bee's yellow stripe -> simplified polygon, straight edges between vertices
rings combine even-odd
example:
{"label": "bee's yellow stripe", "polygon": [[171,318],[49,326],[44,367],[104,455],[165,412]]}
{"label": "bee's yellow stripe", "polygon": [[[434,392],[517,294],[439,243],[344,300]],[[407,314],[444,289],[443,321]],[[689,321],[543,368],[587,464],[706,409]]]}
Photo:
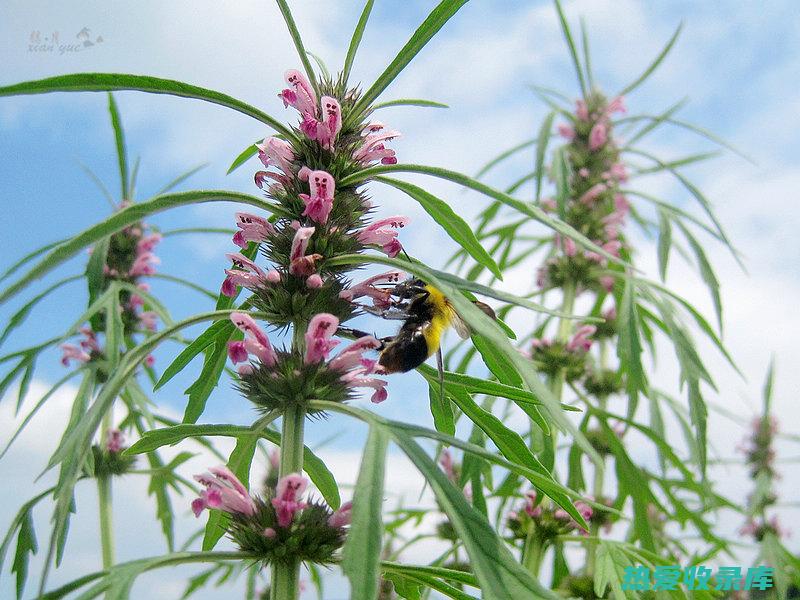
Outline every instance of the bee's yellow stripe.
{"label": "bee's yellow stripe", "polygon": [[435,353],[439,348],[444,331],[450,326],[452,309],[443,294],[437,289],[427,284],[425,288],[429,295],[427,301],[433,311],[433,316],[430,323],[423,331],[427,347],[427,356],[429,357]]}

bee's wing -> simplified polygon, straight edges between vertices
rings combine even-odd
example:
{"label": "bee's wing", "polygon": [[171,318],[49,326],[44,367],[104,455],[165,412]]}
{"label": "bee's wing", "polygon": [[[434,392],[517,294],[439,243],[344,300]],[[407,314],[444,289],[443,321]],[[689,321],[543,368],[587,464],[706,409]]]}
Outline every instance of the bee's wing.
{"label": "bee's wing", "polygon": [[471,335],[471,330],[469,327],[458,314],[455,310],[451,309],[451,324],[458,334],[462,339],[468,339]]}

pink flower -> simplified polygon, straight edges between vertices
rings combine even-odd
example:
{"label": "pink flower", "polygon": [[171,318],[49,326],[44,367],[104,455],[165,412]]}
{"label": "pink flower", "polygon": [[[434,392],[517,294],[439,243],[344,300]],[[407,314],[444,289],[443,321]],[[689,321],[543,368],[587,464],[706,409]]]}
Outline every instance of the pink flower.
{"label": "pink flower", "polygon": [[312,86],[306,77],[297,70],[287,70],[284,76],[289,88],[282,91],[279,95],[283,100],[285,107],[291,106],[295,108],[302,114],[307,114],[314,115],[317,109],[316,96]]}
{"label": "pink flower", "polygon": [[371,376],[375,369],[375,362],[366,362],[367,365],[350,371],[340,378],[350,387],[365,387],[372,388],[374,391],[371,397],[371,402],[377,404],[385,401],[388,397],[388,391],[386,390],[387,382]]}
{"label": "pink flower", "polygon": [[232,297],[236,295],[236,286],[241,286],[249,288],[257,288],[266,285],[267,282],[266,273],[251,260],[240,253],[229,253],[225,255],[233,264],[234,268],[225,270],[226,278],[223,283],[222,289],[222,293],[227,296]]}
{"label": "pink flower", "polygon": [[148,367],[153,367],[156,361],[155,357],[151,354],[149,354],[145,359],[145,365]]}
{"label": "pink flower", "polygon": [[144,311],[138,315],[140,325],[146,329],[150,331],[155,331],[157,327],[157,323],[158,315],[153,311]]}
{"label": "pink flower", "polygon": [[576,100],[576,108],[575,113],[578,118],[583,121],[589,121],[589,114],[588,109],[586,103],[582,100]]}
{"label": "pink flower", "polygon": [[593,515],[593,509],[586,503],[582,501],[578,501],[573,504],[581,516],[586,520],[590,520]]}
{"label": "pink flower", "polygon": [[610,175],[615,179],[620,182],[626,182],[628,179],[628,175],[626,167],[624,164],[625,163],[617,162],[612,164],[609,170]]}
{"label": "pink flower", "polygon": [[328,520],[328,525],[331,527],[338,528],[346,526],[351,523],[352,509],[352,502],[343,503],[340,508],[334,512]]}
{"label": "pink flower", "polygon": [[321,101],[322,122],[317,125],[317,133],[316,138],[324,148],[330,149],[337,136],[342,127],[341,108],[338,101],[334,98],[330,96],[322,96]]}
{"label": "pink flower", "polygon": [[609,116],[617,112],[622,113],[626,113],[626,108],[624,104],[624,96],[618,96],[611,101],[607,106],[604,112],[604,116]]}
{"label": "pink flower", "polygon": [[325,224],[331,211],[333,205],[335,188],[335,182],[332,176],[328,173],[321,170],[311,171],[306,174],[308,178],[310,190],[310,195],[304,194],[299,195],[305,205],[305,209],[302,214],[321,224]]}
{"label": "pink flower", "polygon": [[307,287],[311,289],[317,289],[323,286],[324,281],[320,275],[315,273],[311,275],[307,278],[306,283]]}
{"label": "pink flower", "polygon": [[535,490],[530,490],[525,494],[526,498],[526,504],[524,510],[530,517],[534,518],[538,518],[542,513],[542,507],[536,505],[537,494]]}
{"label": "pink flower", "polygon": [[589,135],[589,148],[591,151],[595,151],[603,147],[606,143],[608,138],[607,135],[607,125],[601,121],[595,124],[592,128]]}
{"label": "pink flower", "polygon": [[325,360],[330,352],[340,341],[331,339],[339,325],[339,320],[333,315],[325,313],[316,314],[310,321],[305,336],[306,350],[304,360],[305,364],[312,364]]}
{"label": "pink flower", "polygon": [[607,275],[599,277],[599,281],[603,288],[610,293],[613,291],[615,281],[613,276]]}
{"label": "pink flower", "polygon": [[192,501],[192,510],[197,518],[205,508],[219,509],[232,514],[242,514],[248,516],[254,515],[256,511],[256,506],[245,487],[231,471],[225,466],[210,468],[210,472],[194,476],[194,479],[207,488],[201,492],[200,497]]}
{"label": "pink flower", "polygon": [[117,453],[121,451],[125,442],[125,438],[122,432],[118,429],[110,429],[107,431],[106,442],[106,450],[111,453]]}
{"label": "pink flower", "polygon": [[266,137],[261,144],[255,144],[259,151],[258,156],[266,168],[272,165],[277,166],[287,177],[293,173],[292,166],[295,157],[291,145],[285,141],[275,137]]}
{"label": "pink flower", "polygon": [[233,237],[233,243],[244,249],[249,241],[262,242],[268,237],[275,234],[275,229],[273,225],[263,218],[249,213],[239,212],[236,215],[236,224],[239,230]]}
{"label": "pink flower", "polygon": [[344,299],[351,302],[358,298],[367,297],[371,298],[375,307],[384,308],[389,306],[391,302],[391,289],[387,289],[376,287],[379,284],[394,284],[398,283],[405,278],[405,273],[396,270],[392,270],[366,279],[344,290],[339,294],[340,298]]}
{"label": "pink flower", "polygon": [[572,140],[575,136],[575,132],[574,128],[566,124],[558,124],[557,130],[559,134],[563,137],[568,140]]}
{"label": "pink flower", "polygon": [[89,354],[73,344],[66,343],[59,346],[62,351],[62,355],[61,362],[65,367],[70,365],[70,360],[74,360],[85,363],[92,359]]}
{"label": "pink flower", "polygon": [[585,325],[578,328],[572,338],[566,343],[566,349],[571,352],[580,351],[588,351],[592,344],[592,340],[588,338],[597,331],[595,325]]}
{"label": "pink flower", "polygon": [[242,346],[238,346],[236,342],[230,342],[228,349],[229,357],[235,362],[244,362],[247,357],[242,360],[242,350],[249,354],[253,354],[258,358],[262,365],[269,367],[274,366],[277,361],[277,356],[267,336],[254,320],[248,314],[240,312],[235,312],[230,315],[230,319],[238,329],[245,334],[245,339]]}
{"label": "pink flower", "polygon": [[357,236],[359,241],[364,244],[373,244],[380,245],[382,249],[389,257],[393,258],[403,249],[397,237],[399,233],[393,229],[404,227],[409,221],[408,217],[402,216],[394,216],[374,222],[359,232]]}
{"label": "pink flower", "polygon": [[276,488],[276,497],[271,502],[276,511],[279,526],[284,528],[290,526],[295,514],[295,513],[307,507],[307,504],[299,499],[307,487],[308,482],[301,474],[294,473],[281,478],[278,482]]}
{"label": "pink flower", "polygon": [[383,344],[372,336],[364,336],[353,342],[345,348],[336,356],[329,361],[329,368],[345,372],[355,368],[364,368],[368,365],[364,365],[363,353],[367,351],[376,350]]}
{"label": "pink flower", "polygon": [[160,263],[160,261],[156,255],[151,252],[145,251],[137,255],[128,273],[129,277],[149,276],[155,274],[155,269],[154,265]]}
{"label": "pink flower", "polygon": [[380,132],[383,127],[381,123],[378,128],[374,129],[375,125],[370,129],[366,129],[366,133],[362,146],[354,152],[353,158],[365,165],[367,165],[379,159],[382,164],[396,164],[397,160],[395,156],[395,151],[386,148],[383,142],[388,141],[400,136],[399,132],[391,130]]}
{"label": "pink flower", "polygon": [[630,209],[630,204],[627,199],[623,194],[615,194],[614,199],[615,210],[626,216]]}
{"label": "pink flower", "polygon": [[315,262],[323,257],[319,254],[307,255],[305,254],[310,238],[315,231],[315,227],[299,227],[293,239],[290,252],[290,265],[289,270],[290,274],[298,276],[308,276],[316,272]]}
{"label": "pink flower", "polygon": [[143,254],[141,253],[151,252],[155,247],[162,239],[162,235],[159,233],[152,233],[140,239],[137,243],[137,254]]}
{"label": "pink flower", "polygon": [[447,476],[453,483],[457,483],[457,476],[453,459],[448,449],[444,449],[441,453],[439,460],[440,465]]}
{"label": "pink flower", "polygon": [[607,187],[604,183],[597,183],[588,190],[580,197],[578,201],[584,204],[589,205],[597,199],[602,193],[606,191]]}
{"label": "pink flower", "polygon": [[570,238],[556,235],[556,242],[558,246],[562,247],[564,254],[568,257],[574,257],[577,253],[577,247],[574,241]]}
{"label": "pink flower", "polygon": [[89,327],[84,326],[79,329],[80,333],[84,335],[85,339],[80,341],[80,347],[88,353],[95,351],[99,352],[100,348],[94,331]]}
{"label": "pink flower", "polygon": [[590,172],[588,168],[584,167],[583,167],[578,170],[578,173],[581,177],[585,179],[589,177],[590,176]]}

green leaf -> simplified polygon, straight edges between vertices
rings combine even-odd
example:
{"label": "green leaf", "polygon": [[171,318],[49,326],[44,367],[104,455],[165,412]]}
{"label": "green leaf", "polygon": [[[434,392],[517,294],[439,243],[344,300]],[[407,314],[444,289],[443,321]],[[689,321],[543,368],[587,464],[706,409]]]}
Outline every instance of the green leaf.
{"label": "green leaf", "polygon": [[4,343],[10,334],[23,323],[37,304],[51,293],[63,286],[74,281],[83,279],[83,275],[75,275],[58,281],[36,296],[24,305],[8,319],[8,323],[0,336],[0,347]]}
{"label": "green leaf", "polygon": [[[463,391],[452,396],[453,401],[469,419],[484,431],[489,438],[493,441],[500,451],[509,461],[529,468],[552,478],[551,474],[532,453],[520,435],[505,426],[501,420],[491,413],[478,406],[467,392]],[[551,497],[555,502],[570,514],[580,526],[588,531],[588,525],[565,493],[556,493],[556,497]]]}
{"label": "green leaf", "polygon": [[641,390],[645,390],[647,385],[645,372],[641,360],[642,348],[639,336],[639,321],[635,299],[635,286],[629,278],[625,283],[625,287],[619,308],[618,320],[619,328],[619,343],[617,347],[617,353],[622,367],[627,374],[627,386],[629,394],[634,395]]}
{"label": "green leaf", "polygon": [[243,150],[234,160],[231,164],[226,173],[227,174],[231,173],[242,165],[248,160],[252,157],[256,155],[259,151],[256,145],[261,140],[255,142]]}
{"label": "green leaf", "polygon": [[407,99],[399,99],[378,103],[372,106],[373,110],[396,106],[409,106],[435,108],[449,108],[449,105],[443,103],[422,99]]}
{"label": "green leaf", "polygon": [[0,276],[0,281],[3,281],[12,275],[26,263],[53,248],[67,241],[69,238],[58,240],[59,241],[52,242],[36,249],[22,257],[4,272],[2,276]]}
{"label": "green leaf", "polygon": [[353,264],[364,263],[384,264],[415,275],[442,291],[451,303],[456,311],[476,335],[485,339],[487,345],[503,355],[520,375],[528,389],[543,402],[550,417],[554,423],[571,433],[587,454],[597,465],[602,462],[598,454],[569,418],[567,419],[560,407],[560,403],[541,380],[531,361],[523,356],[510,343],[504,331],[453,286],[436,276],[433,271],[421,265],[398,258],[392,259],[380,256],[355,255],[347,260]]}
{"label": "green leaf", "polygon": [[160,195],[170,191],[201,170],[208,166],[211,163],[202,163],[183,173],[162,187],[155,195]]}
{"label": "green leaf", "polygon": [[302,40],[286,0],[276,0],[290,35],[292,39],[307,76],[318,96],[320,96],[320,92],[316,76],[307,54]]}
{"label": "green leaf", "polygon": [[520,151],[533,145],[537,144],[538,140],[536,138],[527,140],[506,150],[490,161],[485,164],[475,175],[475,179],[479,179],[481,177],[495,166]]}
{"label": "green leaf", "polygon": [[763,416],[768,416],[770,412],[772,400],[774,383],[775,369],[775,357],[773,356],[770,361],[766,377],[764,382],[762,395],[764,403],[763,412]]}
{"label": "green leaf", "polygon": [[538,583],[514,558],[502,540],[498,537],[485,517],[468,503],[462,491],[456,488],[434,462],[412,438],[403,432],[395,431],[392,437],[429,483],[442,509],[446,513],[470,559],[471,566],[480,585],[484,600],[507,600],[511,598],[523,598],[557,600],[558,596]]}
{"label": "green leaf", "polygon": [[[252,435],[239,437],[226,465],[242,483],[249,490],[249,479],[250,469],[257,445],[258,437]],[[212,550],[221,537],[226,533],[226,526],[230,518],[228,514],[220,510],[209,511],[209,516],[202,543],[202,551]]]}
{"label": "green leaf", "polygon": [[468,0],[442,0],[423,22],[389,65],[373,84],[360,98],[351,111],[352,118],[359,118],[377,98],[446,23]]}
{"label": "green leaf", "polygon": [[158,390],[180,372],[198,355],[212,345],[219,343],[224,343],[229,340],[234,330],[234,326],[232,322],[228,321],[218,321],[213,324],[181,351],[178,355],[163,372],[161,377],[154,387],[154,390]]}
{"label": "green leaf", "polygon": [[561,4],[559,0],[555,0],[555,5],[558,15],[563,35],[568,46],[583,97],[586,98],[588,92],[582,69],[578,55],[576,45],[573,38]]}
{"label": "green leaf", "polygon": [[383,495],[388,437],[382,428],[372,426],[365,447],[353,498],[352,522],[343,551],[342,569],[350,581],[351,600],[377,600],[379,589],[379,569],[382,547],[383,521]]}
{"label": "green leaf", "polygon": [[443,168],[412,164],[397,164],[393,165],[381,165],[364,169],[342,179],[338,184],[343,186],[356,184],[369,178],[386,173],[403,172],[421,173],[453,182],[476,191],[501,202],[543,224],[564,236],[573,239],[579,246],[598,253],[613,263],[628,266],[624,261],[601,248],[569,225],[550,216],[538,206],[523,202],[463,174]]}
{"label": "green leaf", "polygon": [[28,270],[23,277],[0,293],[0,303],[4,302],[18,293],[33,281],[41,277],[76,254],[82,249],[95,243],[105,237],[145,218],[146,216],[177,207],[208,202],[233,202],[255,206],[269,212],[282,212],[281,208],[271,204],[257,197],[237,192],[210,190],[181,192],[161,195],[147,201],[133,204],[67,240],[52,249],[33,267]]}
{"label": "green leaf", "polygon": [[195,423],[203,413],[208,399],[211,393],[218,384],[227,360],[227,341],[218,340],[211,347],[207,349],[202,370],[196,381],[187,388],[183,393],[189,396],[183,418],[183,423]]}
{"label": "green leaf", "polygon": [[701,276],[707,287],[711,295],[720,332],[722,332],[722,308],[719,282],[709,261],[702,247],[695,237],[691,234],[685,226],[679,222],[678,225],[688,242],[696,258]]}
{"label": "green leaf", "polygon": [[[443,375],[446,387],[461,387],[471,394],[484,394],[490,396],[507,398],[517,403],[526,404],[542,405],[543,403],[530,392],[521,388],[503,384],[495,381],[473,377],[465,374],[456,372],[444,371]],[[439,377],[437,371],[431,367],[423,364],[417,370],[430,382]],[[567,404],[561,404],[562,409],[566,411],[576,411],[581,410]]]}
{"label": "green leaf", "polygon": [[121,186],[121,200],[131,200],[130,196],[132,181],[129,181],[128,170],[127,155],[124,131],[116,102],[112,94],[108,92],[108,107],[114,132]]}
{"label": "green leaf", "polygon": [[345,83],[349,83],[350,74],[357,50],[359,46],[375,0],[367,0],[358,21],[350,42],[346,56],[342,72],[342,79]]}
{"label": "green leaf", "polygon": [[0,87],[0,96],[28,95],[55,92],[90,92],[124,90],[131,90],[197,99],[227,107],[258,120],[290,138],[294,137],[291,130],[277,120],[256,108],[228,95],[212,90],[177,81],[148,76],[113,73],[79,73],[57,76]]}
{"label": "green leaf", "polygon": [[436,430],[449,435],[455,435],[455,422],[452,407],[450,401],[447,396],[442,394],[437,376],[435,381],[428,379],[429,387],[429,400],[430,408]]}
{"label": "green leaf", "polygon": [[578,497],[577,493],[565,487],[558,482],[548,473],[531,469],[524,465],[511,462],[480,446],[440,432],[401,422],[384,419],[368,411],[341,404],[319,401],[312,401],[312,406],[321,410],[328,410],[349,415],[359,419],[372,426],[381,426],[387,429],[393,438],[395,433],[400,432],[410,436],[430,439],[447,446],[452,446],[492,464],[494,464],[526,478],[534,486],[548,497],[561,499],[567,495]]}
{"label": "green leaf", "polygon": [[497,277],[502,280],[502,273],[492,257],[486,251],[476,237],[470,226],[445,202],[419,187],[409,183],[394,179],[378,176],[376,180],[396,188],[404,192],[419,203],[422,207],[445,231],[451,238],[465,250],[479,263],[485,266]]}
{"label": "green leaf", "polygon": [[662,282],[665,282],[670,250],[672,242],[670,219],[665,210],[659,209],[658,214],[659,229],[658,240],[658,262],[659,272]]}
{"label": "green leaf", "polygon": [[552,169],[554,178],[556,185],[556,195],[557,209],[559,217],[563,222],[566,218],[566,211],[567,203],[570,198],[570,185],[571,169],[569,160],[568,160],[566,147],[562,146],[554,152]]}
{"label": "green leaf", "polygon": [[[220,424],[180,424],[174,426],[147,431],[143,433],[142,437],[124,452],[131,455],[151,452],[163,446],[176,444],[184,439],[191,438],[223,436],[228,437],[260,437],[267,440],[276,445],[280,445],[281,439],[280,433],[269,429]],[[304,447],[303,469],[331,507],[336,509],[342,504],[339,496],[338,485],[334,477],[323,461],[307,447]]]}
{"label": "green leaf", "polygon": [[545,118],[541,126],[537,140],[535,170],[536,185],[535,202],[539,204],[541,197],[542,184],[545,168],[545,158],[553,123],[556,113],[551,111]]}
{"label": "green leaf", "polygon": [[629,94],[646,80],[650,76],[666,57],[675,43],[682,29],[683,24],[680,24],[666,45],[655,59],[639,77],[617,94],[619,96],[623,96]]}

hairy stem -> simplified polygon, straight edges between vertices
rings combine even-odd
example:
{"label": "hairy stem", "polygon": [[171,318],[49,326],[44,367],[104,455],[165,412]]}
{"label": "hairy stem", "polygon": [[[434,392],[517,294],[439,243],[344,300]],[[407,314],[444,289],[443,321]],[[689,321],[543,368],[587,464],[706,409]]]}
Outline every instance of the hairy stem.
{"label": "hairy stem", "polygon": [[[522,560],[524,566],[536,577],[540,568],[543,552],[540,542],[536,538],[535,527],[532,525],[527,534],[523,551]],[[572,281],[564,285],[562,289],[563,293],[561,309],[562,314],[571,315],[573,311],[576,297],[576,285]],[[572,320],[565,317],[560,317],[556,337],[557,341],[566,342],[571,332],[572,326]],[[565,373],[562,369],[550,382],[552,392],[559,403],[561,400],[565,378]],[[557,451],[557,430],[553,429],[551,433],[553,454]],[[531,422],[531,428],[538,427],[535,423]]]}
{"label": "hairy stem", "polygon": [[[293,406],[284,412],[282,424],[281,455],[279,474],[281,478],[292,473],[302,473],[303,463],[305,410],[298,406]],[[296,600],[299,596],[300,562],[282,562],[273,564],[271,586],[271,600]],[[303,331],[295,324],[293,338],[294,348],[302,352],[304,343]]]}
{"label": "hairy stem", "polygon": [[[111,477],[107,475],[97,477],[100,533],[102,564],[104,570],[114,565],[114,544],[112,510],[112,488]],[[103,418],[101,439],[100,444],[101,448],[105,448],[112,421],[113,407],[108,410]]]}

